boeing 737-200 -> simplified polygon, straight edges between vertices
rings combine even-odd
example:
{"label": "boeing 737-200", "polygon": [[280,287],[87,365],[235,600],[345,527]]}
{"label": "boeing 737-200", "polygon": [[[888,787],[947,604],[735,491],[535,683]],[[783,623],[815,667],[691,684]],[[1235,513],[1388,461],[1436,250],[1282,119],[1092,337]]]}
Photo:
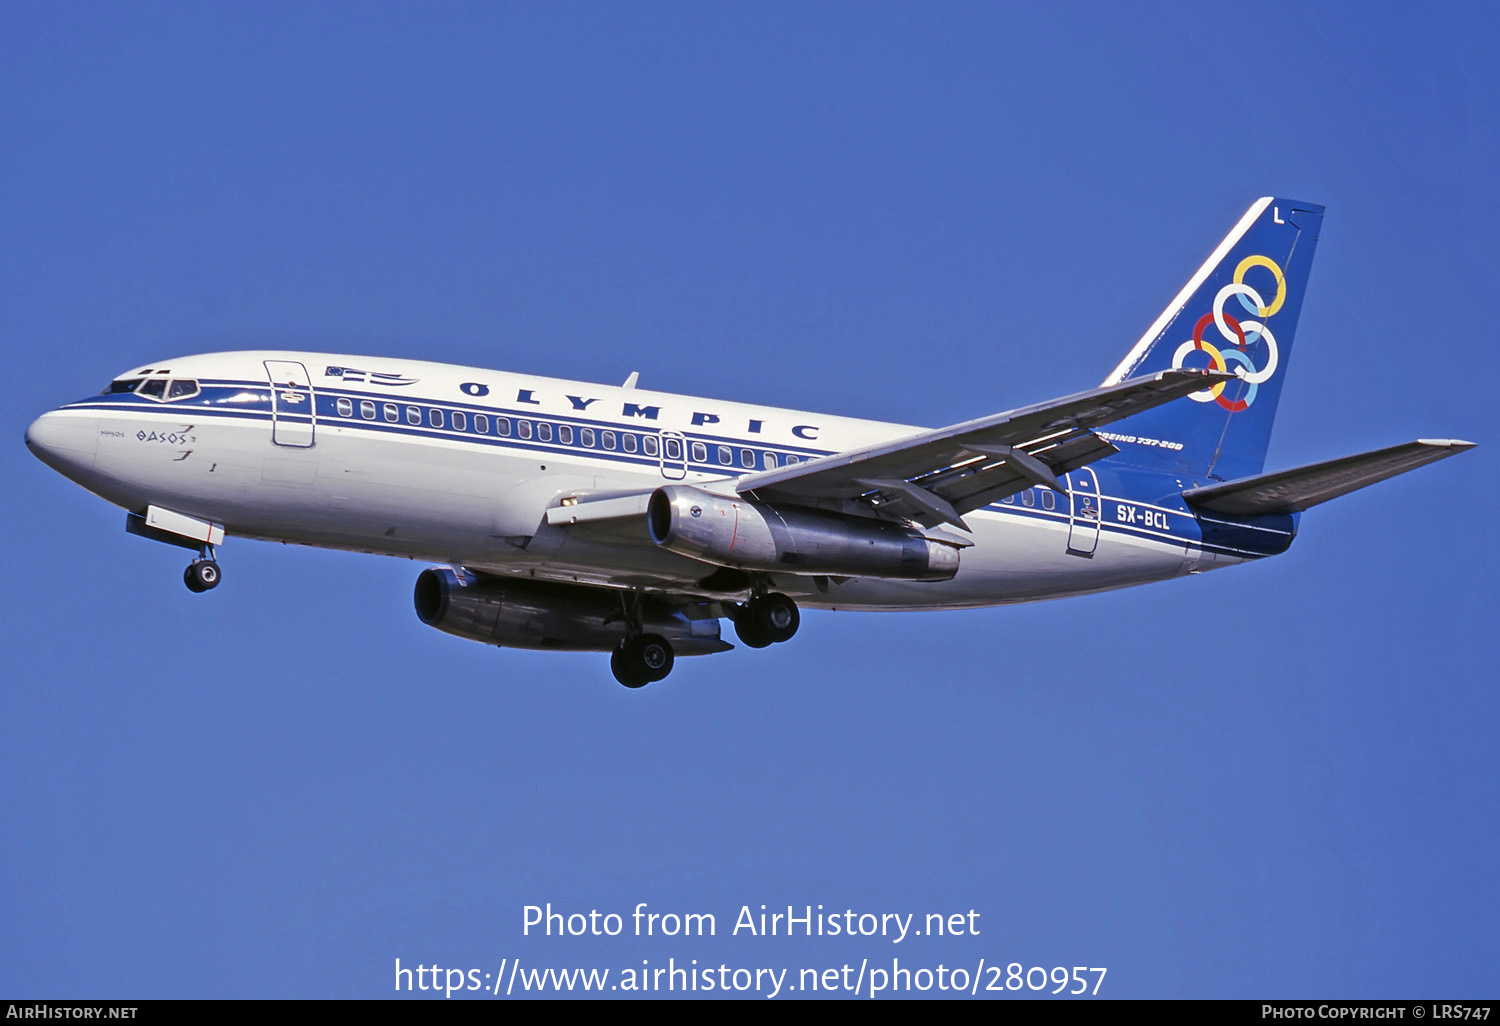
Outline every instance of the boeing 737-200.
{"label": "boeing 737-200", "polygon": [[156,361],[118,376],[100,394],[66,404],[31,423],[25,441],[44,463],[126,511],[128,532],[195,550],[184,581],[196,593],[220,583],[216,549],[228,535],[401,556],[442,564],[421,571],[414,588],[421,621],[461,637],[507,647],[611,652],[614,676],[629,688],[665,678],[676,657],[726,652],[720,618],[752,649],[789,640],[799,627],[799,607],[863,610],[957,609],[1075,595],[1161,580],[1277,554],[1290,545],[1306,508],[1472,446],[1457,440],[1423,440],[1270,474],[1262,468],[1323,213],[1316,205],[1268,197],[1255,203],[1097,389],[933,430],[648,391],[631,379],[620,388],[400,359],[278,351],[232,352]]}

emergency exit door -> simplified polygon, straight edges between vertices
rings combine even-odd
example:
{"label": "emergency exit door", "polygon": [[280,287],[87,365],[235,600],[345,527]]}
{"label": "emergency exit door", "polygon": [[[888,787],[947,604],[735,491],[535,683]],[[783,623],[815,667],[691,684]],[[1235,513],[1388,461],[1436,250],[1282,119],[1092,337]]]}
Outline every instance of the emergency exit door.
{"label": "emergency exit door", "polygon": [[1067,553],[1091,559],[1097,549],[1101,520],[1101,505],[1097,477],[1091,468],[1083,468],[1069,474],[1070,516]]}

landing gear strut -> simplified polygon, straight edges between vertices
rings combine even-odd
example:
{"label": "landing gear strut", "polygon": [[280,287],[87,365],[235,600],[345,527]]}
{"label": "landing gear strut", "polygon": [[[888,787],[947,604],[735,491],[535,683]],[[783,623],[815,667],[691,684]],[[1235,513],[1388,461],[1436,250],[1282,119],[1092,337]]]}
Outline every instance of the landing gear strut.
{"label": "landing gear strut", "polygon": [[800,623],[800,614],[794,601],[781,593],[769,593],[762,595],[754,595],[741,607],[733,619],[737,636],[747,647],[760,648],[789,640],[795,635]]}
{"label": "landing gear strut", "polygon": [[213,546],[205,545],[197,558],[184,571],[184,583],[189,590],[195,593],[201,593],[212,589],[220,583],[221,571],[214,557]]}
{"label": "landing gear strut", "polygon": [[611,670],[620,684],[633,689],[662,680],[671,672],[675,659],[671,644],[660,635],[642,633],[640,606],[642,593],[637,591],[622,596],[622,610],[627,632],[625,640],[616,648],[611,657]]}

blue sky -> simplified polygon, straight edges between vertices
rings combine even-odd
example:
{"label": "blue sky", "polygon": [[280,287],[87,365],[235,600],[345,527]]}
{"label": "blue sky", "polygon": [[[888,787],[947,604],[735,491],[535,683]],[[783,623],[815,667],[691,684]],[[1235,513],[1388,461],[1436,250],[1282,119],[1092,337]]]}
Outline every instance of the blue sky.
{"label": "blue sky", "polygon": [[[0,625],[7,661],[0,717],[0,995],[13,997],[386,996],[401,964],[636,967],[643,961],[821,969],[856,964],[1106,966],[1105,996],[1484,996],[1496,979],[1497,722],[1489,299],[1496,279],[1497,16],[1490,5],[1420,5],[652,5],[10,4],[0,16],[0,323],[15,397],[2,414],[10,542]],[[807,614],[793,644],[682,663],[668,682],[633,694],[613,683],[603,657],[492,650],[424,628],[409,608],[416,563],[246,542],[224,546],[225,585],[206,597],[181,587],[182,552],[123,534],[123,515],[37,463],[20,442],[29,419],[156,358],[230,348],[329,348],[615,382],[634,369],[654,388],[937,426],[1076,391],[1099,382],[1250,202],[1272,192],[1328,206],[1267,467],[1283,467],[1422,437],[1467,437],[1479,450],[1313,511],[1289,554],[1189,580],[1064,602],[951,614]],[[979,911],[980,936],[889,941],[728,937],[741,905],[912,913]],[[698,940],[522,937],[523,905],[715,913],[720,936]]]}

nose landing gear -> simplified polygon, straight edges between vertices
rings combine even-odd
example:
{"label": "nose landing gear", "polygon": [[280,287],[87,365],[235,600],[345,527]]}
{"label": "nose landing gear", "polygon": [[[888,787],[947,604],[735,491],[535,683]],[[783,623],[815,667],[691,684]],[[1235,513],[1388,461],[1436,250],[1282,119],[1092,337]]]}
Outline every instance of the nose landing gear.
{"label": "nose landing gear", "polygon": [[215,588],[221,581],[221,570],[214,557],[213,546],[205,545],[200,554],[184,571],[184,583],[189,590],[195,593],[201,593]]}

